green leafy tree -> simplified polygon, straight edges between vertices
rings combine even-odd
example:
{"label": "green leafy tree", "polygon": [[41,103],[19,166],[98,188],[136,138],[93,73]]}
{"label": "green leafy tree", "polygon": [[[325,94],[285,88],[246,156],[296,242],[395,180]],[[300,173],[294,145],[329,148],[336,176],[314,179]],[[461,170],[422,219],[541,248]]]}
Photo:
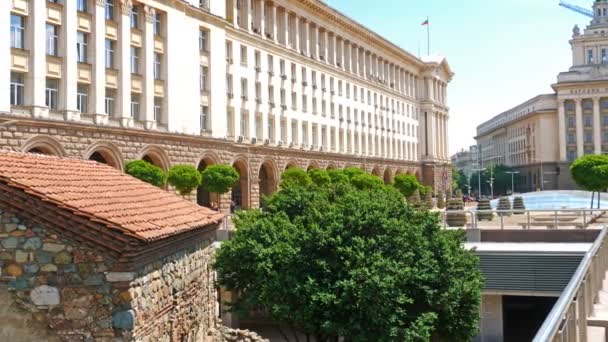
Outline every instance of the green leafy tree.
{"label": "green leafy tree", "polygon": [[294,167],[286,170],[282,173],[281,178],[281,188],[296,185],[301,186],[307,186],[313,183],[312,182],[311,178],[307,173],[307,172],[299,168]]}
{"label": "green leafy tree", "polygon": [[598,192],[597,208],[600,208],[600,192],[606,190],[608,187],[608,155],[586,155],[577,159],[571,164],[570,169],[571,175],[578,186],[583,189],[592,192],[591,209],[593,206],[595,192]]}
{"label": "green leafy tree", "polygon": [[421,185],[417,178],[413,175],[407,174],[400,174],[395,176],[393,185],[403,196],[407,198],[413,195],[415,191],[421,187]]}
{"label": "green leafy tree", "polygon": [[349,167],[342,170],[342,171],[351,181],[355,176],[359,175],[362,175],[367,174],[366,172],[359,168],[355,167]]}
{"label": "green leafy tree", "polygon": [[202,181],[202,177],[200,172],[196,168],[191,165],[175,165],[169,170],[168,174],[167,181],[170,185],[174,186],[176,190],[180,193],[180,195],[184,196],[190,193],[200,185]]}
{"label": "green leafy tree", "polygon": [[453,184],[453,188],[454,190],[459,189],[465,193],[469,192],[468,191],[467,185],[469,184],[466,176],[462,170],[459,170],[454,168],[452,172]]}
{"label": "green leafy tree", "polygon": [[344,170],[334,169],[328,171],[328,174],[331,180],[332,185],[345,184],[349,184],[350,182],[350,178],[345,174]]}
{"label": "green leafy tree", "polygon": [[142,160],[133,160],[135,161],[128,162],[125,167],[125,172],[130,175],[143,181],[158,187],[162,187],[165,185],[167,178],[166,174],[161,168]]}
{"label": "green leafy tree", "polygon": [[217,164],[208,166],[205,170],[201,172],[202,180],[201,185],[209,191],[220,195],[227,192],[238,183],[240,176],[236,169],[229,165]]}
{"label": "green leafy tree", "polygon": [[324,170],[317,169],[313,169],[308,171],[309,176],[313,183],[317,185],[318,186],[326,186],[330,184],[331,183],[331,179],[328,172]]}
{"label": "green leafy tree", "polygon": [[379,189],[385,186],[384,182],[379,177],[364,173],[360,174],[354,176],[351,180],[351,184],[356,188],[360,190],[366,190]]}
{"label": "green leafy tree", "polygon": [[235,222],[237,229],[232,239],[223,243],[217,253],[215,264],[220,286],[240,293],[235,302],[230,303],[232,310],[245,314],[255,310],[264,310],[277,325],[287,340],[288,330],[300,331],[320,342],[337,341],[341,336],[347,341],[429,341],[433,339],[449,341],[469,341],[477,334],[481,293],[483,283],[476,255],[462,247],[463,232],[441,230],[438,216],[403,205],[402,195],[391,186],[360,190],[349,184],[338,192],[330,186],[325,191],[314,185],[285,187],[270,197],[263,212],[252,210],[237,214]]}

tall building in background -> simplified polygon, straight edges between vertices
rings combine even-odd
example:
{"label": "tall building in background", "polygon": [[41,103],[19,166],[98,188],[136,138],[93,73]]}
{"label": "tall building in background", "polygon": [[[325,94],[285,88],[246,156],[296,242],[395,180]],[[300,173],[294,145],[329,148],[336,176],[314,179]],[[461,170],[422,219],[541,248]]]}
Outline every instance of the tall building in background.
{"label": "tall building in background", "polygon": [[483,165],[505,164],[520,170],[524,181],[517,191],[533,191],[539,189],[572,189],[577,188],[570,176],[568,169],[571,162],[582,155],[608,153],[608,0],[594,1],[593,9],[594,17],[588,26],[583,30],[575,25],[571,41],[573,61],[570,70],[558,74],[557,83],[552,85],[555,93],[535,97],[505,112],[478,126],[476,139],[481,148],[481,157]]}
{"label": "tall building in background", "polygon": [[[275,191],[280,173],[287,167],[320,168],[361,167],[391,182],[396,173],[413,173],[439,191],[449,187],[447,86],[453,75],[445,58],[417,58],[321,1],[195,0],[15,0],[0,2],[0,121],[0,148],[92,159],[122,168],[127,160],[144,159],[165,169],[182,162],[202,168],[215,163],[233,164],[241,175],[240,183],[232,192],[232,200],[242,207],[258,207],[260,195]],[[199,189],[199,204],[209,204],[209,194]],[[221,203],[230,203],[230,196]]]}

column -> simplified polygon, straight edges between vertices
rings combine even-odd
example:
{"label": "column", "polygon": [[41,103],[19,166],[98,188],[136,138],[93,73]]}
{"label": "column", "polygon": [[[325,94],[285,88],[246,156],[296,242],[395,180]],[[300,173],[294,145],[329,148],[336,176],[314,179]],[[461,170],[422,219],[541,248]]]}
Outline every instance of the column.
{"label": "column", "polygon": [[285,7],[284,9],[283,15],[284,17],[284,31],[283,29],[284,40],[285,46],[289,48],[290,47],[289,34],[290,29],[289,20],[289,18],[290,16],[288,11]]}
{"label": "column", "polygon": [[266,15],[265,0],[258,0],[259,2],[259,14],[260,18],[259,19],[260,25],[259,30],[260,28],[260,34],[264,40],[265,38],[266,40],[266,25],[267,23],[265,21]]}
{"label": "column", "polygon": [[90,90],[91,98],[90,106],[95,118],[96,124],[107,124],[108,118],[105,109],[106,72],[105,57],[105,10],[102,2],[94,1],[93,12],[94,20],[92,32],[92,49],[88,49],[93,53],[90,54],[92,66],[92,86]]}
{"label": "column", "polygon": [[575,103],[576,123],[576,132],[577,148],[577,152],[578,158],[584,154],[584,146],[583,131],[582,108],[582,99],[576,99]]}
{"label": "column", "polygon": [[245,0],[245,4],[246,8],[245,7],[246,19],[246,25],[245,29],[249,32],[252,32],[252,19],[253,21],[252,14],[252,2],[255,0]]}
{"label": "column", "polygon": [[156,129],[156,122],[154,119],[154,100],[155,90],[154,67],[154,44],[153,21],[155,12],[154,8],[146,5],[144,9],[145,17],[144,23],[143,54],[143,83],[142,104],[141,109],[144,114],[144,127],[147,129]]}
{"label": "column", "polygon": [[273,3],[271,6],[272,26],[272,31],[271,33],[275,44],[278,44],[278,17],[277,8],[276,4]]}
{"label": "column", "polygon": [[559,150],[559,161],[566,161],[567,159],[566,148],[567,144],[566,137],[566,128],[565,105],[565,101],[559,98],[558,103],[558,128]]}
{"label": "column", "polygon": [[[32,1],[30,4],[30,11],[28,19],[28,27],[26,39],[26,47],[30,53],[30,68],[26,78],[27,85],[26,90],[25,105],[32,105],[32,117],[48,117],[48,108],[46,105],[45,93],[46,87],[46,43],[45,39],[46,35],[46,1]],[[8,28],[4,26],[3,30]],[[8,26],[8,22],[4,24]]]}
{"label": "column", "polygon": [[600,97],[593,97],[593,128],[594,150],[594,154],[601,154],[602,152],[601,130],[600,111]]}
{"label": "column", "polygon": [[8,27],[10,22],[10,12],[12,5],[12,1],[0,1],[0,22],[4,23],[4,27],[0,31],[0,94],[5,94],[0,97],[0,113],[5,112],[10,112],[10,102],[8,94],[10,94],[9,86],[10,82],[11,47],[10,46],[10,31]]}
{"label": "column", "polygon": [[294,16],[295,26],[294,39],[295,37],[293,49],[298,52],[302,50],[301,46],[302,42],[300,42],[301,32],[302,26],[301,28],[301,23],[300,19],[296,13]]}
{"label": "column", "polygon": [[232,24],[236,27],[238,27],[239,23],[238,18],[239,18],[241,14],[239,11],[240,11],[237,6],[238,0],[232,0],[232,11],[233,15],[232,20]]}
{"label": "column", "polygon": [[120,117],[120,124],[124,127],[129,127],[133,125],[133,119],[131,111],[131,78],[130,55],[130,42],[131,40],[130,19],[129,15],[130,9],[126,3],[122,3],[120,9],[118,43],[120,54],[119,68],[118,97],[118,114]]}
{"label": "column", "polygon": [[324,61],[326,61],[329,59],[328,54],[328,33],[326,29],[322,29],[324,30],[320,33],[320,38],[322,43],[321,46],[321,51],[318,53],[323,56]]}
{"label": "column", "polygon": [[301,42],[301,49],[304,50],[306,56],[310,56],[310,51],[311,53],[312,49],[310,45],[311,42],[309,30],[310,30],[310,23],[307,19],[303,19],[302,25],[303,35],[303,42]]}
{"label": "column", "polygon": [[78,69],[76,45],[77,33],[77,10],[75,1],[65,1],[63,4],[63,18],[61,34],[62,38],[61,45],[63,49],[64,53],[62,64],[62,71],[61,90],[60,95],[63,100],[63,107],[66,120],[72,120],[76,121],[80,120],[80,114],[77,109],[77,97]]}

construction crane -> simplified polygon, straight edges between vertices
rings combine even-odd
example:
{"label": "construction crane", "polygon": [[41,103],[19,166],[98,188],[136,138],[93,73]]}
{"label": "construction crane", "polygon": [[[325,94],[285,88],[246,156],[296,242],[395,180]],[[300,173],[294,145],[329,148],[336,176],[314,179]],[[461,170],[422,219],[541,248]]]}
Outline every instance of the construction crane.
{"label": "construction crane", "polygon": [[575,5],[569,3],[562,0],[560,0],[559,6],[566,8],[573,11],[591,18],[594,18],[594,14],[592,10]]}

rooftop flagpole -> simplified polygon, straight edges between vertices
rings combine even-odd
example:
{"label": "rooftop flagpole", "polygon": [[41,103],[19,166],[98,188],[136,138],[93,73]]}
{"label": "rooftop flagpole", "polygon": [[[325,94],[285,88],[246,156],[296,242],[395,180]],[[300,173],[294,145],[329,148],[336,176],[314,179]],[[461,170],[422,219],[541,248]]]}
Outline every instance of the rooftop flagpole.
{"label": "rooftop flagpole", "polygon": [[430,24],[428,16],[427,15],[427,19],[422,23],[422,26],[426,26],[427,30],[427,54],[430,55]]}

